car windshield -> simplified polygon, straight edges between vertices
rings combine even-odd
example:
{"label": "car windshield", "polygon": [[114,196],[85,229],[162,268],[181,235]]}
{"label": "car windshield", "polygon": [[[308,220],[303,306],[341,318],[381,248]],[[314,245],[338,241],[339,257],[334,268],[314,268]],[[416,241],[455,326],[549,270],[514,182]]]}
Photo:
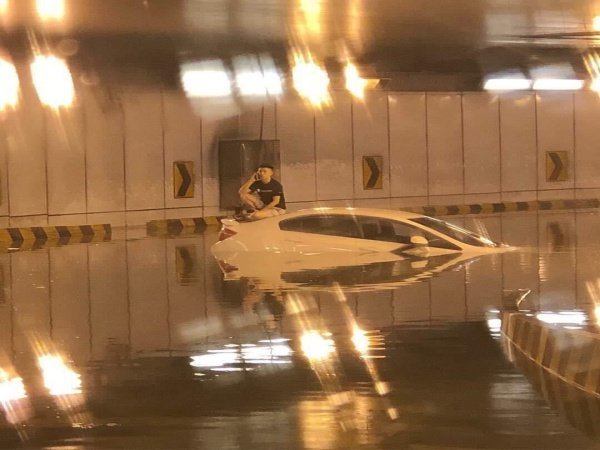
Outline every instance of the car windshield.
{"label": "car windshield", "polygon": [[437,219],[429,217],[410,218],[410,220],[424,226],[428,227],[462,243],[475,246],[484,247],[496,247],[500,245],[489,239],[453,224]]}

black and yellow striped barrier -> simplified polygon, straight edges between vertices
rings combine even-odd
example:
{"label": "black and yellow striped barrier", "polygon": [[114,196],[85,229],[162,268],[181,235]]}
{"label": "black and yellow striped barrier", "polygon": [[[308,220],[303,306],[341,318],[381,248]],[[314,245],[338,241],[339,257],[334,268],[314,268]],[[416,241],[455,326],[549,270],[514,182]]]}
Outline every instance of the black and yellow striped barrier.
{"label": "black and yellow striped barrier", "polygon": [[58,226],[6,228],[0,229],[0,252],[4,253],[22,250],[36,250],[48,247],[52,247],[78,243],[86,243],[111,240],[112,229],[110,224],[94,225]]}
{"label": "black and yellow striped barrier", "polygon": [[510,360],[522,371],[550,405],[568,420],[574,426],[589,435],[596,437],[600,436],[600,334],[583,329],[572,329],[549,324],[538,319],[533,315],[520,312],[505,312],[502,316],[502,341],[504,350]]}
{"label": "black and yellow striped barrier", "polygon": [[430,216],[479,214],[494,213],[529,211],[594,208],[600,207],[600,199],[592,199],[549,200],[545,201],[540,200],[528,201],[489,203],[458,205],[430,206],[400,208],[400,209]]}
{"label": "black and yellow striped barrier", "polygon": [[191,234],[203,232],[208,225],[220,225],[220,220],[224,217],[212,216],[207,217],[174,219],[154,220],[147,222],[146,226],[148,236],[174,236],[182,234]]}

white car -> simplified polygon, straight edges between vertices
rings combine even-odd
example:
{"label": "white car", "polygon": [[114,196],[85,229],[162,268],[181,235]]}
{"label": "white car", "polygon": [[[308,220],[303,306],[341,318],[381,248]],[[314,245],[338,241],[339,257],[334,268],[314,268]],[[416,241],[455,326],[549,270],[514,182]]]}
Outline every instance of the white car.
{"label": "white car", "polygon": [[227,279],[254,278],[276,284],[282,281],[283,275],[299,271],[318,270],[349,266],[363,266],[378,263],[392,263],[408,259],[413,266],[425,268],[428,264],[418,261],[427,258],[446,255],[460,256],[461,261],[484,254],[505,251],[512,248],[452,224],[427,216],[401,211],[361,208],[313,208],[251,222],[239,222],[233,219],[223,219],[218,241],[210,248]]}

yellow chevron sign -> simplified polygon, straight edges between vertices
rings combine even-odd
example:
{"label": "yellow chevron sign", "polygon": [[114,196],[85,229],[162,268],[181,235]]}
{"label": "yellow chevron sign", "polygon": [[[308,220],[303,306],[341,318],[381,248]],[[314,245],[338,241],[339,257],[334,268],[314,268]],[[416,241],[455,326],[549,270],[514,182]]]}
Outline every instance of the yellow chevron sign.
{"label": "yellow chevron sign", "polygon": [[174,198],[194,198],[194,161],[175,161],[173,164],[173,176]]}
{"label": "yellow chevron sign", "polygon": [[383,160],[382,156],[363,156],[363,189],[367,190],[378,189],[382,189],[382,172]]}
{"label": "yellow chevron sign", "polygon": [[546,154],[546,181],[566,181],[568,178],[568,172],[567,168],[568,164],[568,151],[548,151]]}

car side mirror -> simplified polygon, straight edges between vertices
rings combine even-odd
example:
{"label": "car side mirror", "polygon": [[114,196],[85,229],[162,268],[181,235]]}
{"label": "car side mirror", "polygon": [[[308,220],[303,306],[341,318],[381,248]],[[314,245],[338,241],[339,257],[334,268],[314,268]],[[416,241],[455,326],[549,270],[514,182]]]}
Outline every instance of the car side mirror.
{"label": "car side mirror", "polygon": [[429,244],[428,243],[427,239],[422,236],[412,236],[410,239],[411,244],[412,244],[415,246],[426,246]]}

